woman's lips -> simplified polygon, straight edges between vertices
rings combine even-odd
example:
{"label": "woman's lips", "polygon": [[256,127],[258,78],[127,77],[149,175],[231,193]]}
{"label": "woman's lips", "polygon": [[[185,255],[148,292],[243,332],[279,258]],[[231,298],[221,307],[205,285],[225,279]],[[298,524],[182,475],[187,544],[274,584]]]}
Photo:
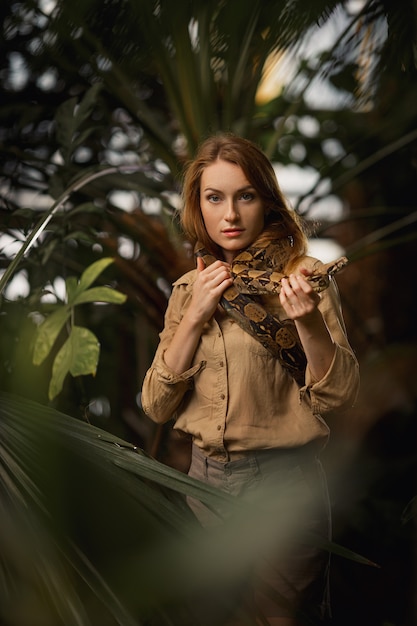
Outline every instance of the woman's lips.
{"label": "woman's lips", "polygon": [[238,236],[244,231],[241,229],[228,229],[223,231],[223,235],[229,238],[233,238]]}

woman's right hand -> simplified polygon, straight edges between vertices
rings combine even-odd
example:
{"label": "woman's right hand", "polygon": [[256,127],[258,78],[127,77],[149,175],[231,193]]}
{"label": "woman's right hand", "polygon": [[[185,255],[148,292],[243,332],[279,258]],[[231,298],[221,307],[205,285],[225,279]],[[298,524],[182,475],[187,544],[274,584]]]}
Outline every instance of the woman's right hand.
{"label": "woman's right hand", "polygon": [[221,297],[225,290],[231,286],[233,281],[230,272],[230,266],[226,263],[218,260],[206,267],[202,258],[197,257],[197,277],[193,286],[193,295],[187,313],[189,317],[195,322],[203,324],[211,319],[216,309]]}
{"label": "woman's right hand", "polygon": [[202,258],[197,258],[197,276],[193,288],[190,304],[179,324],[170,344],[164,354],[165,363],[171,370],[179,374],[185,372],[191,365],[205,323],[210,320],[214,313],[224,291],[233,284],[228,263],[217,261],[206,267]]}

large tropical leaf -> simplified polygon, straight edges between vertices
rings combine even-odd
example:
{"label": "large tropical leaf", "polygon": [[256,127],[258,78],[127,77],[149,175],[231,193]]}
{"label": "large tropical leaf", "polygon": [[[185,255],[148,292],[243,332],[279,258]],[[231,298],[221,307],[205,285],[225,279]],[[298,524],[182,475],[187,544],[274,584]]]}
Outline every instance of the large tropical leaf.
{"label": "large tropical leaf", "polygon": [[[171,541],[182,541],[196,524],[181,494],[188,491],[212,503],[226,499],[209,488],[202,488],[187,477],[153,460],[131,445],[98,429],[31,402],[2,394],[0,409],[1,558],[0,611],[2,620],[18,619],[18,624],[78,624],[140,624],[145,615],[159,615],[157,624],[181,624],[180,614],[185,623],[193,623],[187,612],[185,595],[173,601],[165,573],[175,566],[168,559],[159,561],[161,549],[168,548]],[[153,564],[157,571],[150,572],[153,551],[157,560]],[[132,573],[135,577],[133,586],[125,578]],[[166,604],[185,603],[181,609]]]}
{"label": "large tropical leaf", "polygon": [[[127,626],[135,624],[175,624],[179,626],[205,624],[203,615],[200,620],[197,601],[209,602],[210,596],[224,586],[226,592],[223,597],[226,610],[232,592],[259,551],[267,548],[277,530],[268,524],[269,516],[253,508],[156,461],[131,444],[99,429],[36,403],[5,394],[0,394],[0,506],[1,510],[0,615],[5,622],[17,616],[21,626],[30,626],[34,623],[59,625],[116,624]],[[231,515],[230,521],[212,532],[202,531],[184,500],[185,495],[196,497],[211,507],[221,507]],[[368,565],[367,560],[341,547],[329,544],[324,547]],[[221,610],[217,621],[206,626],[224,623]],[[283,526],[282,546],[286,545],[285,528],[290,519]],[[274,550],[280,549],[274,539]]]}

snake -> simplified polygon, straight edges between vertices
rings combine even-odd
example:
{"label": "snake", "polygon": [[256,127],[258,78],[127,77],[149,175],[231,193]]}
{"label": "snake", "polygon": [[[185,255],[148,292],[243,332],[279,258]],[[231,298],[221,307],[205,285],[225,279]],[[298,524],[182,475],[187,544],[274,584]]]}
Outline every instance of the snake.
{"label": "snake", "polygon": [[[265,245],[256,243],[242,251],[235,257],[231,266],[232,285],[222,293],[220,305],[228,316],[232,319],[246,332],[254,338],[272,354],[300,386],[305,383],[306,357],[293,320],[286,319],[281,320],[266,309],[260,297],[280,293],[283,278],[289,277],[282,272],[291,242],[289,238],[272,241]],[[347,265],[348,259],[344,256],[326,264],[320,263],[306,279],[316,293],[320,293],[328,288],[333,276]],[[216,261],[216,257],[209,253],[205,247],[198,243],[195,247],[195,255],[202,258],[206,266]]]}

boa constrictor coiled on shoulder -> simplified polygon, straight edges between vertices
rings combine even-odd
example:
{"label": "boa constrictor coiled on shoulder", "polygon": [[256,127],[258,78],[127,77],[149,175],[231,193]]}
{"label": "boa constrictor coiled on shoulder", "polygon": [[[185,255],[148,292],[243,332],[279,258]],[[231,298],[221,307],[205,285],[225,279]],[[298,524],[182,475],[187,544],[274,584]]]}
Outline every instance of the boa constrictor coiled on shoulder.
{"label": "boa constrictor coiled on shoulder", "polygon": [[[293,377],[299,385],[304,384],[306,358],[293,320],[281,320],[266,310],[257,297],[270,294],[279,294],[281,287],[281,281],[284,276],[282,270],[287,259],[291,242],[289,238],[272,241],[267,246],[254,244],[237,255],[231,267],[233,285],[223,293],[220,303],[227,314],[238,323],[240,327],[261,343],[281,364]],[[332,263],[322,264],[306,279],[316,292],[320,293],[328,287],[332,276],[346,266],[348,261],[346,257],[342,257]],[[217,259],[198,243],[195,248],[195,254],[203,259],[207,267]]]}

